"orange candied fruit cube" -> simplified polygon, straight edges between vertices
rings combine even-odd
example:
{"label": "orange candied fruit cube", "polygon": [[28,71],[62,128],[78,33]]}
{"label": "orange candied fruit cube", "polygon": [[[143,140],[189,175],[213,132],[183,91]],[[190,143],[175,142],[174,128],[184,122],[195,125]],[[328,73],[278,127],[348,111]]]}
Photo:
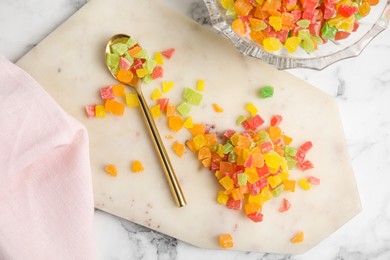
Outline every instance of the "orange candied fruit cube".
{"label": "orange candied fruit cube", "polygon": [[132,162],[132,172],[136,173],[138,172],[142,172],[144,169],[143,164],[138,160],[136,160]]}
{"label": "orange candied fruit cube", "polygon": [[204,134],[205,132],[205,125],[203,124],[193,124],[193,127],[190,129],[189,130],[193,136],[198,136],[196,135]]}
{"label": "orange candied fruit cube", "polygon": [[239,18],[238,18],[233,21],[231,27],[232,25],[232,28],[238,35],[243,36],[244,36],[246,31],[245,29],[245,25],[243,21]]}
{"label": "orange candied fruit cube", "polygon": [[116,75],[117,79],[121,82],[128,84],[130,84],[131,83],[134,76],[132,72],[129,70],[119,70],[117,74]]}
{"label": "orange candied fruit cube", "polygon": [[215,112],[220,113],[224,111],[224,109],[217,104],[215,103],[214,102],[213,107],[215,111]]}
{"label": "orange candied fruit cube", "polygon": [[211,152],[209,147],[205,146],[201,148],[198,151],[198,160],[202,160],[207,158],[211,158]]}
{"label": "orange candied fruit cube", "polygon": [[104,169],[106,173],[115,177],[116,175],[117,177],[117,169],[115,165],[111,164],[106,166],[105,165]]}
{"label": "orange candied fruit cube", "polygon": [[112,88],[113,93],[114,95],[119,97],[121,96],[125,96],[125,86],[122,84],[116,84],[118,85],[114,85]]}
{"label": "orange candied fruit cube", "polygon": [[236,0],[234,3],[233,8],[236,13],[240,16],[247,16],[249,14],[253,7],[251,3],[250,3],[246,0]]}
{"label": "orange candied fruit cube", "polygon": [[223,234],[219,236],[218,240],[221,247],[225,249],[232,248],[234,245],[233,238],[231,234]]}
{"label": "orange candied fruit cube", "polygon": [[166,108],[166,116],[168,117],[172,116],[176,116],[176,106],[174,105],[168,104]]}
{"label": "orange candied fruit cube", "polygon": [[295,187],[296,181],[294,180],[290,180],[288,179],[283,181],[284,186],[284,190],[286,191],[295,192]]}
{"label": "orange candied fruit cube", "polygon": [[105,110],[112,113],[112,114],[119,115],[123,115],[125,107],[124,105],[116,101],[112,100],[106,100],[105,105]]}
{"label": "orange candied fruit cube", "polygon": [[171,130],[175,132],[178,132],[183,126],[184,121],[183,120],[180,116],[169,116],[168,119],[168,124]]}
{"label": "orange candied fruit cube", "polygon": [[297,233],[291,240],[292,243],[299,243],[304,241],[304,233],[305,232],[301,231]]}
{"label": "orange candied fruit cube", "polygon": [[128,51],[129,55],[134,58],[142,49],[141,47],[137,45],[137,46],[134,47],[129,50]]}
{"label": "orange candied fruit cube", "polygon": [[180,143],[177,140],[173,145],[173,151],[180,157],[182,157],[184,153],[185,149],[184,145]]}

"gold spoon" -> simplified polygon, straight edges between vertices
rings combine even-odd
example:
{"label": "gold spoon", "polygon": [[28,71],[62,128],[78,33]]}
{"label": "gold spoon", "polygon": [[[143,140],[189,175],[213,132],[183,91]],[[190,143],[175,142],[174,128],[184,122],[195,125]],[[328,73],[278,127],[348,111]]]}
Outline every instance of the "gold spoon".
{"label": "gold spoon", "polygon": [[165,174],[167,180],[173,196],[177,205],[180,207],[186,206],[186,201],[183,194],[175,174],[167,153],[165,149],[162,141],[147,104],[142,93],[141,88],[141,80],[134,75],[135,79],[130,82],[124,82],[120,81],[107,64],[107,55],[111,53],[111,45],[118,43],[126,43],[130,36],[123,34],[118,34],[111,37],[106,46],[105,54],[106,60],[106,64],[109,70],[113,77],[123,84],[132,87],[136,93],[138,98],[141,109],[145,122],[153,141],[155,148],[156,149]]}

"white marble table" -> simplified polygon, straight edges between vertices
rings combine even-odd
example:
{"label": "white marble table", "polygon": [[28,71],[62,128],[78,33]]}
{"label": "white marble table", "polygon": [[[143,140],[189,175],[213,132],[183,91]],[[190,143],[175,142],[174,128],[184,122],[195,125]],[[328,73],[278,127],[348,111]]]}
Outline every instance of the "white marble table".
{"label": "white marble table", "polygon": [[[390,259],[390,147],[390,60],[390,29],[387,29],[369,45],[359,57],[342,61],[331,66],[320,72],[300,69],[290,71],[295,75],[307,81],[320,89],[337,98],[341,113],[353,166],[362,202],[363,211],[340,229],[304,255],[293,256],[238,252],[213,251],[196,248],[177,240],[155,232],[127,221],[99,211],[95,211],[95,224],[97,253],[98,259],[250,259]],[[59,0],[55,1],[45,0],[0,0],[0,53],[12,61],[16,61],[67,18],[85,4],[86,0]],[[207,23],[207,14],[202,0],[162,0],[180,12],[203,24]]]}

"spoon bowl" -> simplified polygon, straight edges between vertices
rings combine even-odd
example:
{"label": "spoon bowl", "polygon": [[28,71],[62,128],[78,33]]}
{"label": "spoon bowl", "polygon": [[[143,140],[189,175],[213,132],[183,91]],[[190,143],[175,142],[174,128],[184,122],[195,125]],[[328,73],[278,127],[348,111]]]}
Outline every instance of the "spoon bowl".
{"label": "spoon bowl", "polygon": [[136,76],[138,75],[132,75],[131,80],[126,81],[122,80],[119,80],[117,74],[113,70],[108,64],[107,58],[109,54],[112,54],[112,45],[118,43],[126,43],[131,37],[125,34],[116,34],[110,38],[106,46],[105,53],[106,64],[108,69],[113,77],[117,80],[123,84],[133,88],[137,96],[140,106],[144,120],[151,137],[153,141],[154,146],[158,155],[166,178],[170,188],[175,201],[178,206],[182,207],[186,205],[186,201],[176,176],[170,161],[166,150],[164,146],[159,133],[153,119],[148,106],[144,97],[141,90],[141,79]]}

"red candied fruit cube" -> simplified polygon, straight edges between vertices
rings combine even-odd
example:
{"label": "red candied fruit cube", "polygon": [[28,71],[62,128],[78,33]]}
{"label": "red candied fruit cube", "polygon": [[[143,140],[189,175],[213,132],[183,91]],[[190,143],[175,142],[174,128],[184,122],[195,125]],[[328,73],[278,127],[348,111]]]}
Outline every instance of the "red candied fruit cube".
{"label": "red candied fruit cube", "polygon": [[286,199],[283,199],[282,205],[280,207],[278,211],[280,212],[284,212],[288,210],[291,206],[290,202]]}
{"label": "red candied fruit cube", "polygon": [[169,99],[167,98],[161,98],[157,100],[157,102],[160,106],[160,110],[163,111],[165,110],[169,102]]}
{"label": "red candied fruit cube", "polygon": [[300,146],[300,148],[304,153],[308,153],[306,152],[309,151],[313,146],[312,142],[308,141],[306,142]]}
{"label": "red candied fruit cube", "polygon": [[175,49],[174,48],[170,48],[170,49],[165,50],[161,52],[162,55],[168,59],[170,59],[174,53],[175,51]]}
{"label": "red candied fruit cube", "polygon": [[287,39],[289,31],[287,30],[281,30],[277,32],[276,33],[276,38],[280,40],[283,43],[285,43]]}
{"label": "red candied fruit cube", "polygon": [[356,32],[359,27],[359,23],[355,21],[354,24],[352,32]]}
{"label": "red candied fruit cube", "polygon": [[302,149],[298,149],[297,154],[296,152],[295,158],[299,163],[303,162],[303,161],[305,158],[305,153]]}
{"label": "red candied fruit cube", "polygon": [[306,10],[314,10],[318,4],[318,0],[304,0],[303,5],[303,9]]}
{"label": "red candied fruit cube", "polygon": [[264,164],[263,167],[259,168],[256,168],[256,170],[260,178],[261,178],[270,174],[269,168],[268,168],[266,164]]}
{"label": "red candied fruit cube", "polygon": [[235,210],[240,210],[242,207],[242,200],[235,200],[231,197],[230,197],[227,202],[226,204],[227,208]]}
{"label": "red candied fruit cube", "polygon": [[163,67],[159,66],[156,66],[153,71],[152,74],[152,78],[155,79],[163,77]]}
{"label": "red candied fruit cube", "polygon": [[359,11],[359,8],[356,6],[351,6],[343,4],[339,6],[338,9],[337,9],[340,15],[347,18],[353,15]]}
{"label": "red candied fruit cube", "polygon": [[257,113],[256,115],[249,119],[248,122],[249,125],[252,130],[256,130],[259,127],[264,123],[264,121]]}
{"label": "red candied fruit cube", "polygon": [[263,218],[263,214],[259,212],[253,212],[255,213],[248,214],[247,217],[251,219],[253,221],[257,223],[258,222],[262,222]]}
{"label": "red candied fruit cube", "polygon": [[245,130],[247,131],[251,130],[251,128],[249,124],[249,122],[250,121],[246,120],[244,121],[243,121],[241,125],[242,125]]}
{"label": "red candied fruit cube", "polygon": [[282,117],[281,115],[276,115],[271,118],[271,123],[270,121],[271,126],[277,126],[281,123],[283,118]]}
{"label": "red candied fruit cube", "polygon": [[299,20],[300,20],[302,15],[302,11],[298,10],[295,10],[291,11],[291,13],[292,14],[294,18],[293,23],[295,23]]}
{"label": "red candied fruit cube", "polygon": [[321,21],[317,21],[314,23],[310,24],[308,28],[310,32],[311,35],[319,36],[320,35],[321,27]]}
{"label": "red candied fruit cube", "polygon": [[130,70],[131,70],[131,71],[134,75],[136,72],[136,70],[141,69],[143,65],[143,63],[142,59],[135,59],[133,64]]}
{"label": "red candied fruit cube", "polygon": [[229,129],[225,131],[224,136],[228,139],[229,139],[234,135],[236,131],[231,129]]}
{"label": "red candied fruit cube", "polygon": [[304,161],[299,163],[299,167],[304,171],[306,171],[306,170],[314,168],[314,166],[312,162],[308,160]]}
{"label": "red candied fruit cube", "polygon": [[335,35],[335,38],[333,39],[337,40],[341,40],[345,39],[349,37],[351,33],[349,32],[341,31],[337,31]]}
{"label": "red candied fruit cube", "polygon": [[335,8],[335,4],[334,3],[332,4],[325,4],[324,7],[323,14],[323,18],[327,20],[328,19],[329,19],[333,18],[336,14],[337,12]]}

